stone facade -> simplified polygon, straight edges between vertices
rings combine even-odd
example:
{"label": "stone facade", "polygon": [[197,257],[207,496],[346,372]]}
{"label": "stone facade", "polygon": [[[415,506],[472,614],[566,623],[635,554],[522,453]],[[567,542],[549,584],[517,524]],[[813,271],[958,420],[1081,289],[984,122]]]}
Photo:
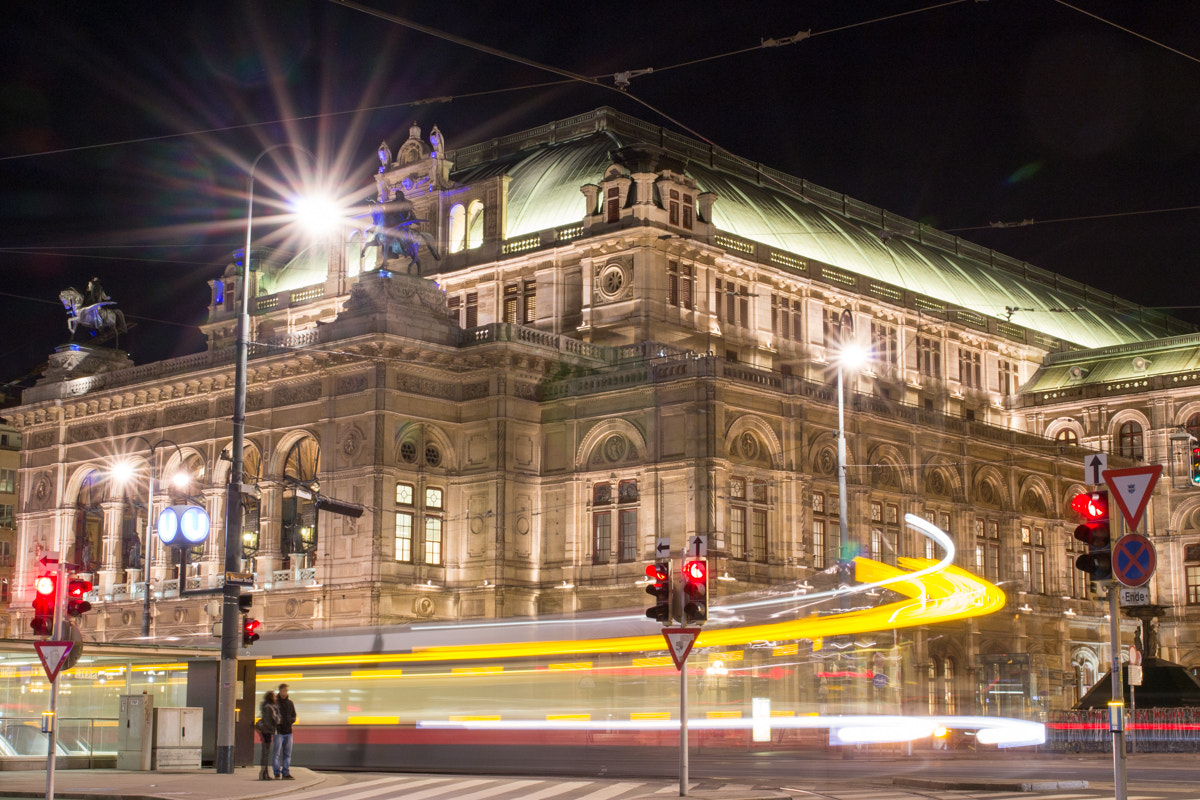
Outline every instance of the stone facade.
{"label": "stone facade", "polygon": [[[882,635],[905,639],[905,702],[947,711],[1027,714],[1068,706],[1103,672],[1107,657],[1105,612],[1072,564],[1070,498],[1083,488],[1083,456],[1109,450],[1118,406],[1137,406],[1154,443],[1200,402],[1194,381],[1051,399],[1046,365],[1097,342],[1134,351],[1187,331],[1181,322],[1145,311],[1130,325],[1125,303],[907,221],[603,109],[455,152],[424,144],[415,126],[394,162],[384,144],[371,198],[384,204],[403,193],[421,234],[417,259],[390,256],[365,218],[321,251],[324,279],[313,282],[312,262],[267,253],[245,288],[235,263],[213,283],[205,352],[167,362],[90,372],[80,357],[28,391],[10,417],[23,435],[16,600],[27,607],[37,552],[58,548],[94,575],[97,608],[86,619],[85,637],[114,641],[139,636],[148,470],[162,487],[176,471],[190,475],[189,489],[157,489],[153,507],[191,497],[223,521],[233,401],[233,347],[239,297],[249,290],[252,315],[247,407],[243,541],[264,633],[642,607],[643,570],[661,536],[678,552],[691,534],[708,535],[716,596],[819,579],[854,549],[881,561],[933,555],[902,523],[905,512],[923,516],[952,534],[959,564],[1005,588],[1007,609],[990,617]],[[1176,481],[1154,507],[1150,533],[1166,543],[1157,596],[1190,620],[1185,551],[1200,534],[1192,488]],[[204,597],[179,597],[178,569],[156,548],[149,563],[153,636],[206,638],[214,621]],[[871,350],[867,367],[847,377],[849,543],[838,541],[836,357],[848,341]],[[1053,291],[1083,319],[1064,323],[1057,307],[1022,324],[1005,306],[1009,284],[1048,303]],[[220,535],[191,558],[182,581],[189,588],[214,587],[223,579]],[[318,513],[301,489],[316,482],[321,493],[365,506],[360,519]],[[1164,655],[1200,663],[1195,644],[1184,632],[1163,635]],[[114,463],[134,458],[140,480],[121,486],[111,476]],[[767,208],[788,208],[794,230],[781,232]],[[1054,439],[1068,417],[1080,424],[1076,441]]]}

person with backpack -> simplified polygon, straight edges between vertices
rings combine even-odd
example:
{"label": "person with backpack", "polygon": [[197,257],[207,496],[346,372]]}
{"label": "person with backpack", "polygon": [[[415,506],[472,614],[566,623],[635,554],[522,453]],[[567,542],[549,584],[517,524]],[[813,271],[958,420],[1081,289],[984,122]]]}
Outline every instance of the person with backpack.
{"label": "person with backpack", "polygon": [[270,772],[273,752],[272,740],[280,724],[280,716],[274,691],[267,691],[260,705],[259,718],[255,725],[262,741],[260,780],[272,780]]}

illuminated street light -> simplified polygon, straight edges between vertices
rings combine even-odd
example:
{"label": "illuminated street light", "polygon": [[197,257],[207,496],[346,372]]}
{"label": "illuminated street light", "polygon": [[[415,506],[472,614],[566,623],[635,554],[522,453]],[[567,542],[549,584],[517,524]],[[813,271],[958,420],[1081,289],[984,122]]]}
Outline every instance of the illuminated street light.
{"label": "illuminated street light", "polygon": [[291,204],[292,209],[298,220],[306,230],[315,233],[324,233],[334,229],[340,218],[339,208],[334,200],[325,195],[317,194],[295,197]]}
{"label": "illuminated street light", "polygon": [[[242,532],[241,495],[244,490],[244,444],[250,326],[249,304],[254,204],[255,174],[258,165],[267,154],[282,148],[290,148],[306,155],[316,163],[316,157],[304,147],[288,142],[282,142],[266,147],[252,162],[248,177],[245,248],[243,254],[240,278],[241,286],[235,350],[235,379],[232,422],[231,464],[226,504],[224,569],[227,574],[240,572],[242,565]],[[219,673],[218,718],[216,768],[217,774],[234,774],[235,717],[238,645],[241,640],[240,617],[237,610],[240,588],[236,583],[225,581],[222,599],[221,657]],[[335,218],[332,203],[294,200],[292,206],[299,216],[310,223],[316,214],[323,225]]]}

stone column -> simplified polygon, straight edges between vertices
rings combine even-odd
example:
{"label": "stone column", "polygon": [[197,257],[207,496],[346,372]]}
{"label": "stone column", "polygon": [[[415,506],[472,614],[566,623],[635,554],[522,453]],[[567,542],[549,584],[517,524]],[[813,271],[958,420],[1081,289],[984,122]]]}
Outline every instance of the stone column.
{"label": "stone column", "polygon": [[259,546],[256,567],[258,585],[272,581],[274,571],[280,568],[282,561],[280,545],[282,518],[282,485],[264,482],[259,484],[262,494],[260,502]]}
{"label": "stone column", "polygon": [[225,503],[226,491],[225,487],[205,489],[203,493],[205,507],[212,525],[200,565],[201,587],[208,588],[216,586],[216,575],[223,575],[223,560],[225,532]]}
{"label": "stone column", "polygon": [[[122,522],[124,514],[125,504],[123,499],[103,501],[102,506],[103,511],[101,568],[93,582],[101,597],[112,594],[112,587],[122,579],[121,566],[121,550]],[[78,512],[74,511],[69,515],[70,530],[73,531]]]}

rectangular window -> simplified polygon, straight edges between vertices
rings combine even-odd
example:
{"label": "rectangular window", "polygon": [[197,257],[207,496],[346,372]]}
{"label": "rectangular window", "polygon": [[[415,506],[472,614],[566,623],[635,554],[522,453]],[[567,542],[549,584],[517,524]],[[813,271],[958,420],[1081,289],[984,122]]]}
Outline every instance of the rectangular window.
{"label": "rectangular window", "polygon": [[689,310],[694,309],[693,293],[693,279],[692,266],[689,264],[682,264],[680,270],[680,298],[682,307]]}
{"label": "rectangular window", "polygon": [[395,528],[395,560],[399,562],[412,563],[413,526],[414,518],[412,513],[406,512],[397,512]]}
{"label": "rectangular window", "polygon": [[621,509],[619,513],[619,560],[623,562],[629,562],[637,559],[637,509]]}
{"label": "rectangular window", "polygon": [[618,221],[620,216],[620,208],[619,187],[613,186],[606,189],[606,222],[613,223]]}
{"label": "rectangular window", "polygon": [[693,199],[691,195],[683,194],[682,221],[682,226],[689,230],[693,229]]}
{"label": "rectangular window", "polygon": [[736,287],[731,281],[726,281],[726,311],[725,315],[726,321],[733,325],[738,325],[738,320],[736,314]]}
{"label": "rectangular window", "polygon": [[870,504],[870,517],[872,522],[883,522],[883,503],[876,501],[872,501]]}
{"label": "rectangular window", "polygon": [[999,558],[1000,554],[999,545],[995,544],[990,544],[986,546],[985,571],[985,577],[990,581],[994,583],[999,581]]}
{"label": "rectangular window", "polygon": [[1185,566],[1185,578],[1187,594],[1187,601],[1189,605],[1195,605],[1200,604],[1200,564],[1189,564]]}
{"label": "rectangular window", "polygon": [[812,531],[812,564],[814,569],[823,569],[825,566],[825,519],[814,519]]}
{"label": "rectangular window", "polygon": [[714,288],[713,307],[716,318],[718,322],[723,321],[723,281],[718,278],[714,280]]}
{"label": "rectangular window", "polygon": [[1024,580],[1026,592],[1031,593],[1035,591],[1033,584],[1033,554],[1031,550],[1026,549],[1021,551],[1021,572]]}
{"label": "rectangular window", "polygon": [[14,493],[16,482],[16,471],[11,469],[0,469],[0,493]]}
{"label": "rectangular window", "polygon": [[823,343],[827,346],[838,346],[840,343],[841,329],[841,310],[832,308],[825,308],[822,315],[823,337]]}
{"label": "rectangular window", "polygon": [[744,558],[746,554],[746,508],[734,506],[730,510],[730,558]]}
{"label": "rectangular window", "polygon": [[1023,525],[1020,527],[1021,539],[1022,544],[1032,544],[1032,529],[1028,526]]}
{"label": "rectangular window", "polygon": [[424,562],[429,565],[442,565],[442,519],[438,517],[427,516],[425,520],[425,540],[424,544],[425,552]]}
{"label": "rectangular window", "polygon": [[525,324],[531,324],[535,322],[537,318],[537,305],[536,284],[536,280],[525,280],[523,286],[524,295],[523,300],[523,317],[522,322]]}
{"label": "rectangular window", "polygon": [[940,341],[930,337],[918,336],[917,343],[918,372],[926,377],[941,378],[941,356]]}
{"label": "rectangular window", "polygon": [[985,549],[983,545],[977,544],[974,549],[974,562],[973,567],[976,574],[982,575],[985,573],[984,554]]}
{"label": "rectangular window", "polygon": [[959,373],[960,381],[965,388],[982,389],[982,370],[981,353],[959,347]]}
{"label": "rectangular window", "polygon": [[1034,556],[1034,591],[1040,594],[1044,594],[1048,592],[1048,588],[1046,584],[1046,555],[1044,551],[1035,551]]}
{"label": "rectangular window", "polygon": [[669,193],[669,224],[678,226],[680,223],[680,193],[676,190],[672,189]]}
{"label": "rectangular window", "polygon": [[897,366],[899,359],[898,335],[896,326],[877,321],[871,321],[871,338],[872,358],[878,364],[890,366]]}
{"label": "rectangular window", "polygon": [[611,511],[593,513],[593,553],[592,564],[606,564],[610,562],[611,540]]}
{"label": "rectangular window", "polygon": [[509,284],[504,287],[503,312],[503,322],[511,324],[518,322],[518,306],[519,300],[517,284]]}
{"label": "rectangular window", "polygon": [[999,359],[998,376],[999,390],[1002,395],[1006,396],[1014,394],[1017,388],[1017,368],[1015,363],[1005,359]]}
{"label": "rectangular window", "polygon": [[772,294],[772,301],[771,316],[772,332],[781,340],[791,338],[791,325],[790,302],[787,298]]}
{"label": "rectangular window", "polygon": [[447,306],[450,318],[454,320],[456,323],[461,325],[461,318],[462,296],[453,296],[447,298]]}
{"label": "rectangular window", "polygon": [[396,486],[396,504],[412,506],[414,502],[414,489],[413,485],[399,482]]}
{"label": "rectangular window", "polygon": [[465,319],[464,328],[473,328],[478,326],[478,292],[469,292],[466,296]]}
{"label": "rectangular window", "polygon": [[755,509],[752,513],[752,540],[753,556],[756,561],[766,564],[768,555],[767,548],[767,511]]}
{"label": "rectangular window", "polygon": [[741,327],[751,327],[749,309],[748,288],[741,285],[739,293],[739,323]]}
{"label": "rectangular window", "polygon": [[883,561],[883,530],[876,528],[872,528],[870,536],[870,548],[871,558],[876,561]]}
{"label": "rectangular window", "polygon": [[443,506],[443,491],[438,488],[427,488],[425,494],[425,505],[427,509],[442,510]]}
{"label": "rectangular window", "polygon": [[676,307],[680,306],[680,292],[679,283],[680,279],[679,270],[679,265],[677,261],[668,261],[667,278],[667,300],[668,304]]}

